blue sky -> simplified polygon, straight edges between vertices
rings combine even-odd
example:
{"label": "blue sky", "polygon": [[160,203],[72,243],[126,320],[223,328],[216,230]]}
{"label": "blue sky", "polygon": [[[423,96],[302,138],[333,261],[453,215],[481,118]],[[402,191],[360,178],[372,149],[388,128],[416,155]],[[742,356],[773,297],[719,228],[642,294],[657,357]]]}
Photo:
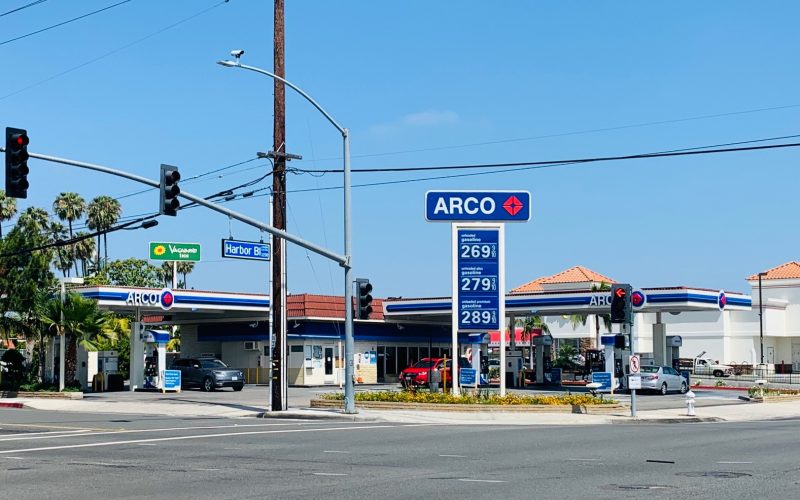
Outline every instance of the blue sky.
{"label": "blue sky", "polygon": [[[351,132],[353,168],[534,161],[649,152],[800,134],[800,67],[794,63],[800,44],[796,29],[800,6],[790,2],[451,2],[288,1],[286,7],[286,77],[309,93]],[[800,203],[794,188],[798,150],[775,151],[591,164],[353,188],[355,276],[371,278],[377,296],[437,296],[450,294],[449,226],[424,222],[423,194],[430,189],[526,189],[533,195],[533,219],[506,228],[508,288],[579,264],[635,286],[696,286],[748,292],[745,276],[799,257],[795,219]],[[173,1],[135,0],[88,18],[0,46],[5,65],[0,86],[1,125],[28,128],[32,151],[108,165],[156,179],[160,163],[179,165],[184,179],[255,157],[272,146],[272,81],[267,77],[213,64],[235,48],[245,48],[244,63],[272,69],[272,1],[211,0]],[[266,264],[220,258],[220,237],[259,240],[260,232],[207,210],[190,209],[173,218],[161,217],[157,228],[109,235],[111,258],[147,257],[148,241],[187,241],[203,243],[203,260],[188,280],[197,289],[267,292],[269,275]],[[334,251],[343,252],[341,189],[341,174],[288,176],[288,231]],[[120,198],[125,217],[157,211],[158,191],[123,197],[143,188],[129,181],[32,159],[29,198],[18,206],[49,206],[60,191],[77,191],[88,200],[103,193]],[[291,166],[308,169],[341,168],[341,137],[307,102],[287,89],[287,150],[305,157]],[[0,42],[112,4],[114,0],[49,1],[0,18]],[[342,293],[341,268],[298,247],[289,247],[288,289],[293,293]],[[185,191],[205,196],[259,177],[269,170],[264,162],[253,162],[181,185]],[[226,204],[253,217],[268,219],[268,198],[255,196]],[[353,174],[353,185],[450,174]],[[0,13],[29,2],[3,0]],[[165,31],[160,30],[209,8],[205,13]],[[779,107],[754,113],[729,113]]]}

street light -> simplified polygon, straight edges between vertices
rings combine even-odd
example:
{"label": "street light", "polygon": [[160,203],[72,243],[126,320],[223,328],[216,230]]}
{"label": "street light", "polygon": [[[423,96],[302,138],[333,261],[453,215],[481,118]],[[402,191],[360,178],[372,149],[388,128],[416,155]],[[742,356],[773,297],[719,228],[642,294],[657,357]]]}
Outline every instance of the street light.
{"label": "street light", "polygon": [[245,69],[262,74],[281,82],[296,91],[316,108],[337,130],[342,135],[343,143],[344,218],[344,252],[345,262],[341,264],[344,269],[345,291],[344,295],[345,309],[345,357],[346,361],[345,376],[345,413],[351,414],[356,413],[354,398],[354,369],[353,362],[354,352],[352,300],[353,296],[352,263],[351,192],[350,150],[348,129],[344,128],[337,123],[329,113],[304,91],[295,85],[274,73],[256,67],[240,64],[240,58],[244,50],[231,51],[236,61],[224,60],[216,62],[224,67],[233,67]]}
{"label": "street light", "polygon": [[766,276],[767,272],[759,272],[758,275],[759,302],[759,315],[760,337],[760,364],[763,365],[764,363],[763,334],[763,311],[762,288],[762,276]]}
{"label": "street light", "polygon": [[60,331],[59,368],[59,392],[63,392],[65,387],[65,361],[66,341],[64,325],[64,316],[63,309],[66,298],[66,284],[82,285],[84,282],[84,278],[80,277],[64,277],[59,280],[61,289],[60,297],[61,307],[60,319],[61,325]]}

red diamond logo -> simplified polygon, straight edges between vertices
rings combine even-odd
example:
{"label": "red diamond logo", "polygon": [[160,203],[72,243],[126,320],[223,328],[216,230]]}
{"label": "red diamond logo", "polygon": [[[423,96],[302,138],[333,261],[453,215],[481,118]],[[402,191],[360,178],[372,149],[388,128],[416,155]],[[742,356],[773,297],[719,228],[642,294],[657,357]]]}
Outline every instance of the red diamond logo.
{"label": "red diamond logo", "polygon": [[512,216],[514,216],[523,209],[523,205],[517,197],[512,195],[502,204],[503,208]]}

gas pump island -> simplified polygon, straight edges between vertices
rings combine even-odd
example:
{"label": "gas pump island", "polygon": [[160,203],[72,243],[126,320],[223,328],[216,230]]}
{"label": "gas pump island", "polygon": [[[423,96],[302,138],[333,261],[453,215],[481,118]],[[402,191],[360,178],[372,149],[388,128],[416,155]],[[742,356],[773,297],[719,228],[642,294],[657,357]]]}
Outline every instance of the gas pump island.
{"label": "gas pump island", "polygon": [[[505,222],[527,222],[531,215],[531,197],[528,191],[428,191],[425,196],[426,220],[432,222],[450,222],[452,238],[452,314],[451,312],[453,393],[459,394],[460,373],[458,363],[460,355],[458,337],[459,333],[487,332],[493,330],[500,330],[500,366],[506,367],[505,308],[505,257],[504,250]],[[480,356],[472,355],[472,369],[480,373]],[[506,384],[505,377],[500,376],[500,395],[505,396]]]}

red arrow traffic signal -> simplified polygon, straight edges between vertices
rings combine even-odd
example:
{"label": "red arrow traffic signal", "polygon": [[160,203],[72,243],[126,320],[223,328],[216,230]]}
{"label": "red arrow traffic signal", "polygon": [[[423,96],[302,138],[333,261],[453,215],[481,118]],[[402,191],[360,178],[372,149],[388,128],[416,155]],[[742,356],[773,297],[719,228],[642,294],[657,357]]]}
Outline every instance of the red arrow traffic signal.
{"label": "red arrow traffic signal", "polygon": [[624,298],[626,294],[626,291],[622,288],[617,288],[615,291],[615,293],[618,298]]}

